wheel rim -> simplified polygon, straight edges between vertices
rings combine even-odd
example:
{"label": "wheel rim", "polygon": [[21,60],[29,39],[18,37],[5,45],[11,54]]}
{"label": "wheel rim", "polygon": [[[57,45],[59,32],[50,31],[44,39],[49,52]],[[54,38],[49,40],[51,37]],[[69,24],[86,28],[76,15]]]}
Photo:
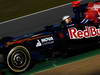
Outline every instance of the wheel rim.
{"label": "wheel rim", "polygon": [[30,54],[26,48],[22,46],[17,46],[12,49],[11,50],[8,54],[7,59],[7,63],[11,70],[13,70],[15,72],[21,72],[25,71],[28,67],[30,63]]}
{"label": "wheel rim", "polygon": [[12,64],[17,67],[19,68],[24,66],[27,60],[27,58],[24,52],[23,52],[19,50],[17,51],[15,52],[17,53],[14,52],[11,58]]}

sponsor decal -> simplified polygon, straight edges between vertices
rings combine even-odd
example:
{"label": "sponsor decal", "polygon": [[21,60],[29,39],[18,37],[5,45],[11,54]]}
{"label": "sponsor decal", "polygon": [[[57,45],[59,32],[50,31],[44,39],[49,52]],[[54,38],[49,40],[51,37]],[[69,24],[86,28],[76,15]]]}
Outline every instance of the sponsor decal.
{"label": "sponsor decal", "polygon": [[36,47],[42,46],[41,42],[38,40],[37,41]]}
{"label": "sponsor decal", "polygon": [[43,38],[39,40],[37,40],[36,48],[37,47],[44,45],[50,44],[54,43],[54,41],[53,37],[45,37],[47,38]]}
{"label": "sponsor decal", "polygon": [[53,37],[49,37],[41,39],[42,44],[43,43],[51,41],[53,41]]}
{"label": "sponsor decal", "polygon": [[88,38],[93,37],[100,36],[100,28],[97,29],[96,27],[92,26],[88,27],[87,25],[85,28],[85,30],[77,30],[75,27],[71,28],[68,29],[70,39],[77,39]]}

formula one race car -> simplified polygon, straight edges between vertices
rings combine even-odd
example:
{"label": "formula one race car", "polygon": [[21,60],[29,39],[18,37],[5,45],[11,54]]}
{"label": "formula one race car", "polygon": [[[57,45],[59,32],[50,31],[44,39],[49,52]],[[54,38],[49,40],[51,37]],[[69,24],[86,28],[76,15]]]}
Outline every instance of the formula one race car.
{"label": "formula one race car", "polygon": [[[71,54],[80,53],[84,51],[84,50],[88,51],[89,49],[99,47],[100,40],[97,38],[100,38],[100,32],[99,23],[96,27],[94,24],[89,25],[91,26],[87,25],[79,25],[78,27],[74,25],[67,25],[62,27],[62,26],[59,25],[55,26],[57,25],[46,26],[44,30],[42,30],[42,31],[27,35],[16,37],[3,37],[0,41],[0,54],[2,54],[2,59],[3,57],[4,61],[3,63],[7,64],[10,69],[15,72],[22,72],[26,70],[29,66],[31,61],[32,62],[43,60],[47,58],[52,58],[62,56],[73,55]],[[95,10],[97,10],[100,16],[99,8],[100,10],[100,4],[98,3],[94,3],[95,6],[93,6],[90,8],[95,7]]]}

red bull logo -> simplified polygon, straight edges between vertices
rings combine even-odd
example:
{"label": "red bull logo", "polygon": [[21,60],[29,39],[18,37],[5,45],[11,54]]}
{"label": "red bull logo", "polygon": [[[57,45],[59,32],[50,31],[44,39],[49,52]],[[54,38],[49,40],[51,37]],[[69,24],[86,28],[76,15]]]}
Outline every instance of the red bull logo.
{"label": "red bull logo", "polygon": [[77,30],[75,27],[71,28],[68,29],[70,39],[77,39],[88,38],[93,37],[100,36],[100,28],[97,29],[96,27],[92,26],[88,27],[87,25],[85,28],[85,30]]}

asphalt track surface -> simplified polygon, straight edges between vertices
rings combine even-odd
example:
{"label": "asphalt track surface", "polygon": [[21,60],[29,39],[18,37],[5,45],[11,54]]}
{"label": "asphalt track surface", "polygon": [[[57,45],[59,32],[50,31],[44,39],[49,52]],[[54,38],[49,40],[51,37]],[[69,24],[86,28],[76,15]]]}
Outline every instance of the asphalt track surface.
{"label": "asphalt track surface", "polygon": [[29,16],[30,17],[24,17],[26,18],[19,19],[5,23],[1,24],[0,27],[0,36],[5,36],[14,35],[12,36],[16,35],[20,35],[29,33],[37,31],[42,29],[44,27],[42,26],[48,25],[55,24],[61,20],[62,16],[66,15],[67,14],[71,14],[72,15],[71,9],[70,8],[69,10],[70,6],[69,4],[68,6],[66,6],[55,9],[45,12]]}
{"label": "asphalt track surface", "polygon": [[96,55],[98,56],[94,56],[80,61],[75,62],[68,64],[66,64],[62,66],[49,70],[34,74],[32,75],[100,75],[100,55]]}
{"label": "asphalt track surface", "polygon": [[[17,36],[27,34],[38,31],[43,29],[44,26],[49,25],[55,24],[59,24],[62,19],[63,16],[65,15],[69,15],[73,16],[72,7],[71,9],[71,4],[69,3],[70,4],[63,5],[63,6],[52,9],[42,12],[34,14],[29,15],[25,17],[26,16],[18,18],[4,22],[1,22],[0,25],[0,37],[7,36]],[[87,2],[89,0],[84,0],[83,3]]]}

